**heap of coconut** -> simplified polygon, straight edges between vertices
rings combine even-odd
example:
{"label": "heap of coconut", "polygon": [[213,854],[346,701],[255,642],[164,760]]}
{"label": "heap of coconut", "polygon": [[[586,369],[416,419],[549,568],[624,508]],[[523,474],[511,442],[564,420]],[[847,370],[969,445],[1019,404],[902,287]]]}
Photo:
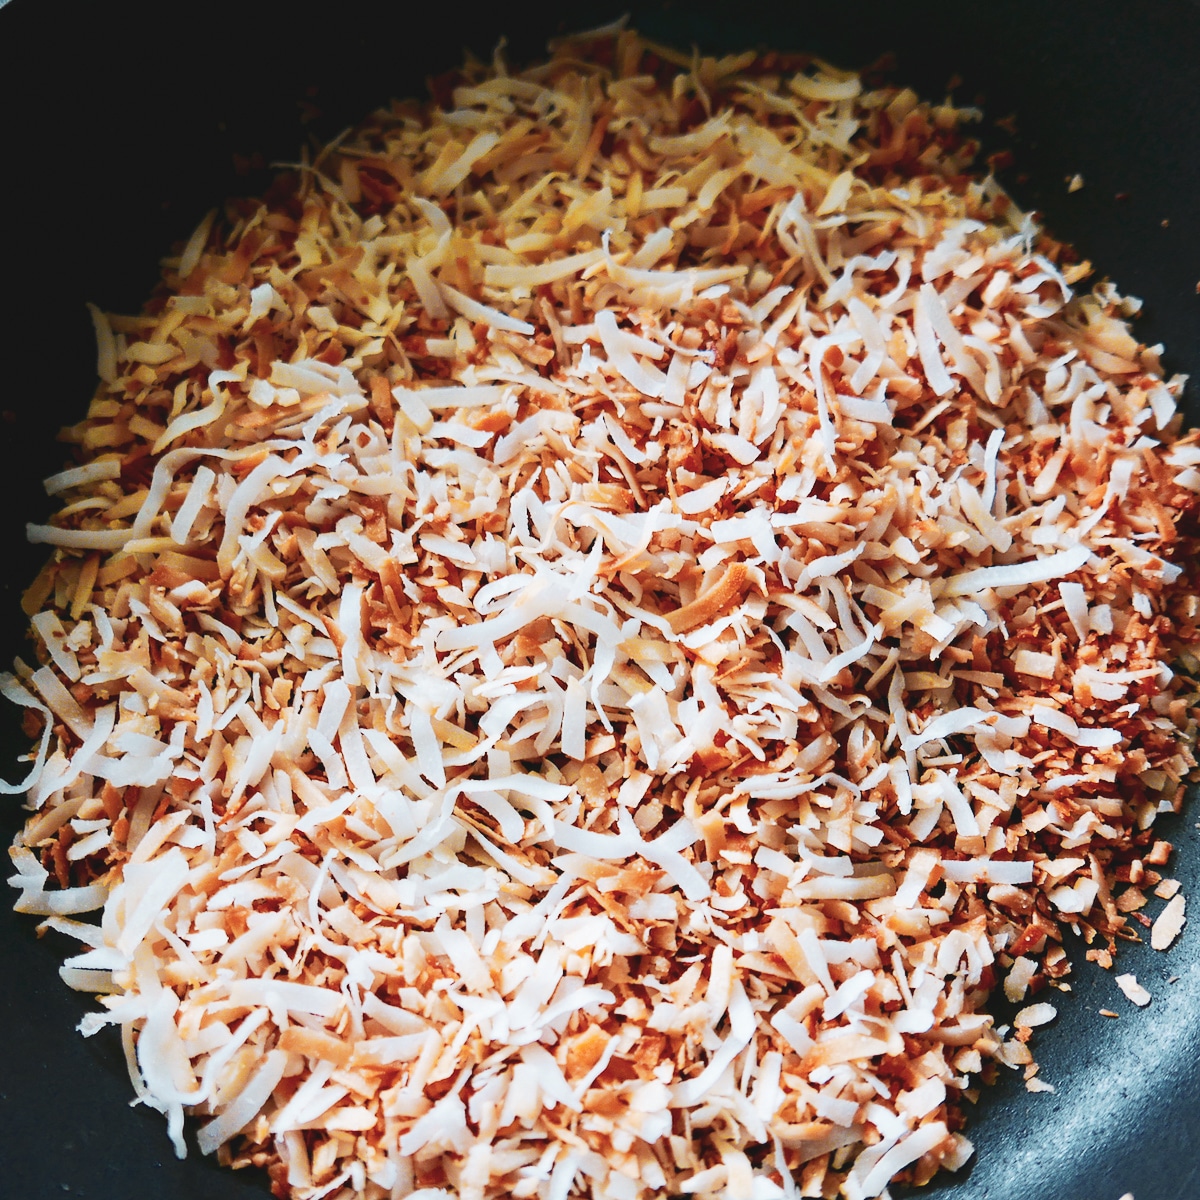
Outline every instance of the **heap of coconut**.
{"label": "heap of coconut", "polygon": [[[1200,446],[1179,434],[1178,391],[1124,321],[1135,307],[1107,288],[1075,293],[1087,272],[989,179],[968,176],[970,111],[932,105],[800,57],[684,58],[624,32],[562,43],[549,63],[514,75],[499,58],[438,81],[433,104],[399,103],[282,178],[269,196],[203,222],[141,317],[96,316],[101,384],[87,416],[68,432],[78,464],[47,481],[63,508],[29,534],[55,551],[27,597],[39,660],[3,680],[38,741],[25,789],[32,812],[14,851],[21,908],[83,943],[62,974],[103,1005],[82,1030],[119,1025],[139,1099],[163,1111],[180,1154],[185,1113],[196,1115],[200,1150],[269,1168],[276,1194],[303,1200],[455,1195],[464,1198],[878,1196],[895,1177],[921,1182],[968,1159],[960,1105],[997,1059],[1044,1089],[1025,1042],[1056,1011],[1043,998],[1067,970],[1060,928],[1076,927],[1102,962],[1149,923],[1150,890],[1169,900],[1154,945],[1169,946],[1185,914],[1152,827],[1192,769],[1195,569]],[[1004,976],[1009,999],[1029,1002],[1012,1032],[996,1026],[987,999]]]}

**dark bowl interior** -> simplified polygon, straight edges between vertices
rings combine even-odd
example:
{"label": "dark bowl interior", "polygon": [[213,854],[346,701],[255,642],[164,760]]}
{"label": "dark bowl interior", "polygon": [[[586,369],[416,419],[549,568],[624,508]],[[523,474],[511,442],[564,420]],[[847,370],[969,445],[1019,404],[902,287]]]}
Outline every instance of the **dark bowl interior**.
{"label": "dark bowl interior", "polygon": [[[54,431],[81,416],[94,384],[94,356],[86,300],[112,311],[137,311],[157,279],[157,260],[226,195],[260,191],[275,160],[293,160],[302,141],[334,134],[392,95],[422,94],[426,77],[457,64],[464,46],[485,57],[505,34],[513,61],[535,58],[555,32],[602,23],[629,10],[634,26],[660,40],[721,52],[755,46],[810,50],[842,65],[861,67],[892,51],[891,77],[937,99],[958,76],[954,97],[986,107],[982,133],[990,150],[1012,149],[1014,166],[1001,173],[1012,193],[1146,307],[1136,327],[1141,341],[1165,343],[1169,371],[1200,369],[1200,98],[1195,65],[1200,48],[1200,8],[1188,0],[1020,2],[982,6],[929,0],[918,6],[876,3],[735,6],[697,1],[500,5],[481,15],[459,5],[425,23],[408,5],[349,2],[315,10],[283,3],[216,3],[176,9],[130,0],[74,7],[18,0],[0,9],[0,144],[3,148],[0,433],[9,448],[0,475],[0,540],[8,567],[0,577],[0,664],[27,650],[18,597],[41,563],[41,551],[23,544],[24,522],[44,519],[51,508],[38,483],[65,460]],[[1030,1095],[1013,1075],[986,1090],[968,1129],[979,1151],[970,1168],[923,1193],[947,1200],[1119,1200],[1189,1200],[1200,1193],[1200,936],[1191,928],[1165,956],[1138,945],[1123,950],[1119,967],[1136,972],[1156,996],[1150,1009],[1134,1010],[1107,974],[1077,958],[1073,993],[1035,1045],[1053,1095]],[[68,945],[0,905],[0,1166],[5,1194],[32,1198],[229,1200],[267,1196],[265,1176],[222,1172],[194,1151],[184,1163],[173,1158],[160,1115],[129,1106],[131,1091],[114,1031],[85,1042],[72,1030],[91,1002],[63,987],[55,970]],[[1172,871],[1193,894],[1200,872],[1200,838],[1193,811],[1162,825],[1178,848]],[[12,779],[24,745],[11,712],[0,713],[0,771]],[[21,821],[16,798],[0,804],[0,826],[9,840]],[[1078,172],[1086,186],[1069,194],[1066,180]],[[1012,115],[1015,134],[994,124]]]}

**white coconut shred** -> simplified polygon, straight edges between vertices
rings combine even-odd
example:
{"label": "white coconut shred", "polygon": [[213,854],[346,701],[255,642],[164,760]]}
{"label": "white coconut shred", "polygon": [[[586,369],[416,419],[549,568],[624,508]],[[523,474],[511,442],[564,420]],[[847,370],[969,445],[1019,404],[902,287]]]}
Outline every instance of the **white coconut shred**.
{"label": "white coconut shred", "polygon": [[[26,599],[39,657],[2,682],[39,743],[24,790],[32,813],[13,851],[20,908],[83,943],[62,974],[103,1006],[82,1027],[121,1026],[139,1099],[163,1111],[180,1154],[185,1112],[196,1117],[201,1150],[269,1169],[275,1193],[298,1200],[457,1197],[871,1197],[967,1161],[962,1102],[999,1061],[1045,1091],[1026,1043],[1067,968],[1060,930],[1079,929],[1099,962],[1151,924],[1151,895],[1169,900],[1152,936],[1165,949],[1184,927],[1184,903],[1157,873],[1171,850],[1151,829],[1192,771],[1199,447],[1174,412],[1180,389],[1125,324],[1133,308],[1108,287],[1076,292],[1089,271],[970,165],[972,114],[797,57],[690,58],[619,31],[560,43],[549,63],[512,75],[501,59],[438,80],[433,104],[399,103],[283,178],[268,198],[205,220],[140,317],[95,316],[101,383],[86,419],[71,429],[79,460],[47,483],[65,507],[29,535],[56,550]],[[988,997],[1008,970],[1007,997],[1027,1003],[1008,1042],[989,1016]]]}

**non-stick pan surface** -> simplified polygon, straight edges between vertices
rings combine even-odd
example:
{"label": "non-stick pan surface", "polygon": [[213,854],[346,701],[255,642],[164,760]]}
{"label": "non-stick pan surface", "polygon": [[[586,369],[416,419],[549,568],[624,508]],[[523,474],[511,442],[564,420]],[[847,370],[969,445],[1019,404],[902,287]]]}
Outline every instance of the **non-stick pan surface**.
{"label": "non-stick pan surface", "polygon": [[[987,4],[853,0],[789,3],[526,3],[476,12],[470,4],[329,3],[319,9],[285,2],[173,6],[117,0],[83,6],[17,0],[0,10],[0,542],[0,665],[27,651],[18,598],[43,556],[23,543],[23,524],[50,513],[39,479],[64,464],[55,429],[81,417],[93,387],[94,359],[85,302],[135,312],[155,282],[158,258],[224,196],[261,189],[270,160],[294,158],[303,139],[333,134],[394,94],[419,94],[427,76],[457,64],[464,45],[485,56],[505,33],[513,60],[536,57],[554,32],[597,24],[630,10],[634,25],[658,39],[717,53],[754,46],[809,50],[855,68],[894,52],[892,78],[938,99],[957,75],[956,100],[984,102],[989,148],[1012,148],[1015,166],[1002,175],[1019,202],[1045,212],[1049,226],[1147,306],[1136,328],[1141,341],[1166,343],[1168,370],[1200,371],[1200,8],[1186,0],[1050,0]],[[1190,1200],[1200,1195],[1200,935],[1196,919],[1165,956],[1141,946],[1123,948],[1119,967],[1134,971],[1155,995],[1150,1008],[1136,1011],[1075,946],[1074,996],[1061,998],[1059,1021],[1039,1033],[1036,1054],[1055,1094],[1030,1095],[1014,1075],[986,1090],[968,1129],[979,1150],[972,1166],[924,1194],[952,1200]],[[131,1092],[115,1032],[84,1041],[73,1029],[92,1002],[62,986],[56,968],[69,945],[8,910],[0,905],[0,1194],[27,1198],[238,1200],[267,1195],[265,1176],[224,1172],[197,1154],[175,1161],[159,1114],[129,1107]],[[1161,826],[1178,848],[1172,870],[1193,896],[1200,876],[1200,806]],[[0,713],[0,770],[13,779],[24,744],[12,713]],[[0,831],[9,840],[21,821],[18,799],[0,805]],[[1085,187],[1069,194],[1066,180],[1077,173]],[[1015,136],[993,124],[1013,115]]]}

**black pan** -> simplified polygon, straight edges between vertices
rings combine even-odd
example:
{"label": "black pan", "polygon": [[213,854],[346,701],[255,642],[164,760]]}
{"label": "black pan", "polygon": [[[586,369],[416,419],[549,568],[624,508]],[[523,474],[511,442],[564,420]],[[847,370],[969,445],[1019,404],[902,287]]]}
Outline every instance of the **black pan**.
{"label": "black pan", "polygon": [[[1168,370],[1200,369],[1200,8],[1188,0],[1033,0],[987,5],[858,1],[745,6],[700,2],[549,4],[536,0],[474,16],[467,4],[332,3],[319,13],[283,1],[177,7],[123,0],[83,6],[16,0],[0,10],[0,229],[0,431],[7,459],[0,477],[0,664],[26,649],[18,594],[40,566],[41,553],[23,545],[23,525],[50,513],[37,481],[64,463],[53,431],[81,416],[92,391],[94,360],[85,300],[116,311],[137,310],[155,282],[158,258],[225,195],[262,189],[272,159],[292,159],[305,137],[332,135],[393,94],[419,94],[427,76],[457,64],[464,44],[485,56],[505,32],[513,59],[534,58],[554,32],[600,23],[630,9],[636,26],[657,39],[719,52],[759,45],[808,50],[856,68],[894,51],[892,78],[937,99],[957,75],[956,99],[986,104],[983,133],[991,150],[1012,149],[1015,165],[1001,174],[1020,203],[1044,211],[1049,226],[1146,305],[1137,336],[1166,344]],[[970,1168],[923,1193],[950,1200],[1189,1200],[1200,1192],[1200,936],[1194,922],[1166,956],[1140,946],[1123,949],[1119,968],[1134,971],[1156,996],[1150,1009],[1135,1010],[1075,946],[1074,994],[1035,1044],[1052,1095],[1028,1095],[1016,1076],[986,1090],[968,1127],[979,1151]],[[56,968],[68,945],[15,914],[0,904],[0,1192],[26,1198],[250,1200],[268,1195],[265,1176],[221,1171],[197,1154],[175,1161],[159,1114],[129,1107],[131,1092],[115,1032],[84,1041],[72,1029],[92,1004],[61,985]],[[1193,896],[1200,877],[1200,811],[1161,824],[1178,849],[1172,870]],[[0,766],[11,779],[24,746],[11,712],[0,714]],[[9,840],[20,822],[19,802],[0,802],[0,829]],[[1077,173],[1086,186],[1069,194],[1066,180]],[[993,124],[1013,115],[1015,136]]]}

